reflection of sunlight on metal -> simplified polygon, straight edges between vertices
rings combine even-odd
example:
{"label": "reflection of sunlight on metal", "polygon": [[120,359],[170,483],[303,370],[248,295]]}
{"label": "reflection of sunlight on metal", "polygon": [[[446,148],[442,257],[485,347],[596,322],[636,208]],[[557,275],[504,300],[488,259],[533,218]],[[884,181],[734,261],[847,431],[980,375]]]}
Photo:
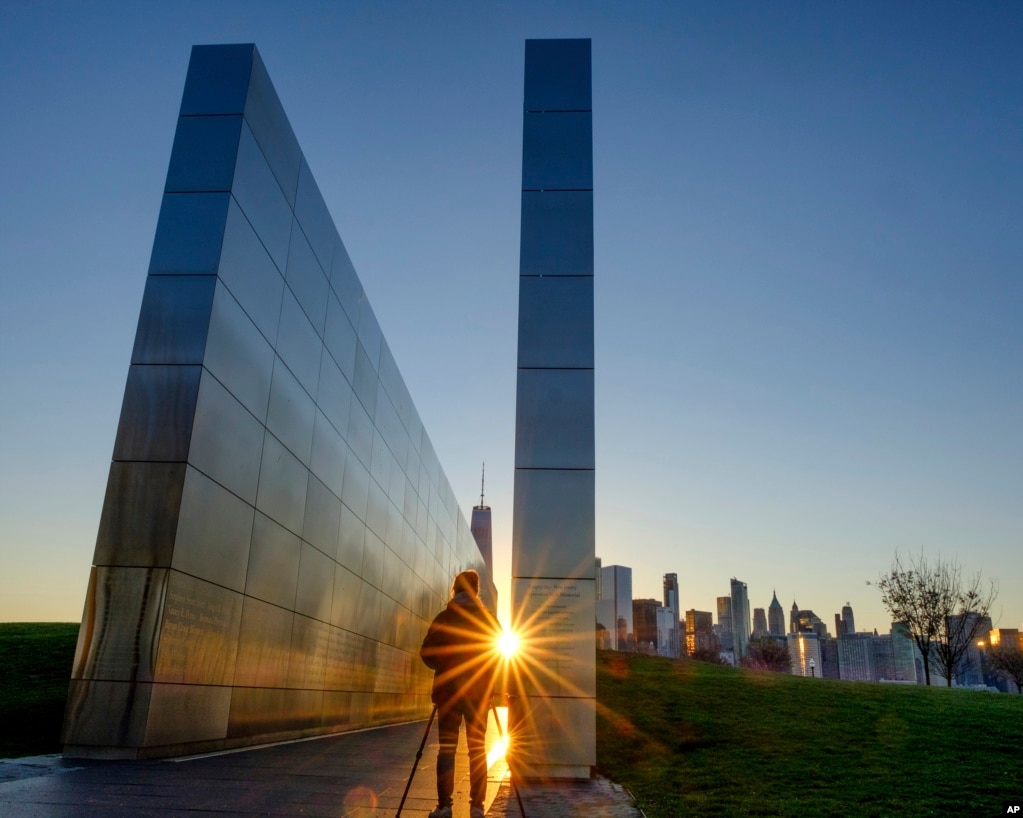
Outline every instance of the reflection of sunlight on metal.
{"label": "reflection of sunlight on metal", "polygon": [[[553,615],[545,604],[532,612],[530,616],[514,623],[511,631],[517,638],[518,644],[514,659],[509,665],[508,693],[514,695],[551,695],[556,688],[559,696],[584,697],[588,694],[562,675],[559,660],[563,658],[566,642],[566,633],[572,633],[570,613],[560,612]],[[551,599],[547,605],[553,605],[557,600]]]}
{"label": "reflection of sunlight on metal", "polygon": [[497,761],[505,757],[508,749],[504,739],[498,739],[487,753],[487,763],[488,769]]}
{"label": "reflection of sunlight on metal", "polygon": [[496,762],[506,756],[510,745],[510,739],[504,728],[508,721],[508,708],[492,705],[491,710],[495,719],[498,737],[489,751],[487,755],[487,761],[488,769]]}

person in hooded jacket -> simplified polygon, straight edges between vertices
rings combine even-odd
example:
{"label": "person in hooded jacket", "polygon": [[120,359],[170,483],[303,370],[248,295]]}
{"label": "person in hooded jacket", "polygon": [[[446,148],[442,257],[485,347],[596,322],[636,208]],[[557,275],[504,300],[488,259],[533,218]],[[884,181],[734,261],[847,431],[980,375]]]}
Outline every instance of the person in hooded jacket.
{"label": "person in hooded jacket", "polygon": [[452,818],[455,756],[461,722],[465,720],[470,769],[470,818],[483,818],[487,779],[485,736],[497,662],[496,645],[502,627],[479,598],[480,576],[472,569],[455,576],[448,605],[433,619],[421,648],[420,655],[425,664],[435,672],[432,690],[432,701],[436,705],[440,743],[437,762],[438,808],[430,813],[430,818]]}

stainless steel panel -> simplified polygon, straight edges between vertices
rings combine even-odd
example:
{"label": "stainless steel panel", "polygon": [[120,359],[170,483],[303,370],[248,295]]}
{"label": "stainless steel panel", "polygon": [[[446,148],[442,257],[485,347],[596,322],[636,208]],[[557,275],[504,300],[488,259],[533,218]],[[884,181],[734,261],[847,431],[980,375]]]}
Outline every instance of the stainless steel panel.
{"label": "stainless steel panel", "polygon": [[308,470],[279,440],[267,433],[264,441],[263,452],[259,472],[259,484],[255,506],[261,511],[294,533],[301,533],[303,523]]}
{"label": "stainless steel panel", "polygon": [[284,703],[286,690],[282,687],[277,689],[241,687],[232,687],[231,707],[229,719],[228,738],[271,736],[275,733],[287,729],[287,723],[284,717]]}
{"label": "stainless steel panel", "polygon": [[373,441],[373,448],[370,472],[373,479],[383,488],[385,495],[390,482],[391,470],[398,468],[378,428],[374,428]]}
{"label": "stainless steel panel", "polygon": [[341,432],[347,432],[352,398],[352,389],[348,381],[338,367],[331,355],[324,354],[321,360],[318,390],[316,397],[318,407],[336,429]]}
{"label": "stainless steel panel", "polygon": [[320,691],[325,686],[326,667],[331,628],[324,622],[297,615],[294,620],[288,682],[288,688],[302,688]]}
{"label": "stainless steel panel", "polygon": [[365,537],[365,546],[360,574],[361,578],[375,587],[381,589],[383,582],[384,554],[386,547],[382,539],[367,527]]}
{"label": "stainless steel panel", "polygon": [[594,364],[593,281],[591,277],[545,277],[520,277],[519,298],[518,360],[519,368],[592,368]]}
{"label": "stainless steel panel", "polygon": [[304,158],[301,163],[295,213],[297,219],[323,269],[330,273],[335,244],[338,240],[337,232],[316,182]]}
{"label": "stainless steel panel", "polygon": [[368,301],[364,301],[360,311],[357,329],[359,340],[364,348],[375,371],[379,360],[382,341],[382,333],[371,305]]}
{"label": "stainless steel panel", "polygon": [[[360,589],[358,620],[358,632],[368,640],[380,641],[383,635],[384,605],[384,595],[376,588],[364,581]],[[374,665],[375,656],[367,660],[364,656],[364,666],[371,669]],[[376,647],[367,641],[363,643],[364,648],[372,649]]]}
{"label": "stainless steel panel", "polygon": [[156,658],[155,682],[193,685],[231,685],[234,676],[243,601],[243,595],[175,571],[170,576]]}
{"label": "stainless steel panel", "polygon": [[197,366],[132,365],[129,370],[114,450],[114,460],[182,461],[186,459],[192,434],[201,369]]}
{"label": "stainless steel panel", "polygon": [[253,508],[242,500],[193,468],[189,468],[185,477],[172,566],[176,570],[239,592],[244,591],[254,512]]}
{"label": "stainless steel panel", "polygon": [[[361,571],[365,544],[366,530],[365,522],[343,503],[340,516],[338,545],[336,555],[336,560],[339,564],[355,574]],[[345,626],[343,622],[334,622],[334,624]]]}
{"label": "stainless steel panel", "polygon": [[329,285],[327,276],[323,271],[296,219],[292,226],[292,235],[285,280],[319,335],[323,336],[325,323]]}
{"label": "stainless steel panel", "polygon": [[361,659],[361,649],[364,639],[354,632],[354,624],[352,629],[331,628],[325,684],[328,690],[344,690],[349,691],[359,688],[363,683],[360,677],[362,672]]}
{"label": "stainless steel panel", "polygon": [[62,738],[66,753],[75,758],[85,754],[75,752],[75,748],[121,748],[125,758],[134,758],[135,748],[142,746],[149,710],[151,685],[126,681],[72,680],[69,689],[65,722]]}
{"label": "stainless steel panel", "polygon": [[366,517],[369,493],[370,479],[368,471],[349,450],[345,464],[345,471],[342,495],[342,500],[345,505],[364,521]]}
{"label": "stainless steel panel", "polygon": [[317,411],[314,426],[312,450],[309,469],[335,494],[341,496],[342,492],[347,446],[341,436],[322,412]]}
{"label": "stainless steel panel", "polygon": [[342,501],[311,473],[308,480],[302,538],[332,559],[336,557]]}
{"label": "stainless steel panel", "polygon": [[250,687],[286,687],[291,647],[294,613],[246,596],[244,602],[234,685]]}
{"label": "stainless steel panel", "polygon": [[301,154],[300,147],[257,49],[254,49],[249,93],[246,103],[245,114],[246,120],[270,167],[291,206],[295,205]]}
{"label": "stainless steel panel", "polygon": [[305,465],[309,464],[313,435],[313,429],[316,410],[315,403],[280,359],[278,358],[274,365],[267,416],[267,429],[275,436]]}
{"label": "stainless steel panel", "polygon": [[219,193],[177,193],[164,195],[157,226],[149,268],[149,275],[178,274],[209,275],[217,272],[223,241],[226,221],[231,195],[225,192]]}
{"label": "stainless steel panel", "polygon": [[407,433],[389,397],[381,384],[379,384],[376,405],[375,424],[399,468],[403,474],[407,466],[409,445]]}
{"label": "stainless steel panel", "polygon": [[[362,581],[359,576],[341,565],[335,568],[330,623],[334,626],[354,631],[357,626],[359,595]],[[346,680],[338,677],[334,684],[344,684]]]}
{"label": "stainless steel panel", "polygon": [[289,689],[285,691],[284,706],[284,714],[289,730],[297,730],[305,732],[310,732],[319,728],[322,717],[322,705],[323,693],[319,690],[303,690]]}
{"label": "stainless steel panel", "polygon": [[589,39],[543,39],[539,40],[526,40],[525,56],[524,106],[526,111],[545,111],[590,110],[592,106],[591,93],[591,43]]}
{"label": "stainless steel panel", "polygon": [[402,429],[407,429],[410,424],[413,407],[411,398],[385,338],[382,342],[378,371],[380,382],[387,394],[401,423]]}
{"label": "stainless steel panel", "polygon": [[93,562],[99,566],[115,565],[169,567],[172,556],[186,466],[181,463],[112,462],[110,469]]}
{"label": "stainless steel panel", "polygon": [[145,746],[155,747],[197,741],[222,739],[226,738],[231,699],[231,687],[172,684],[153,684],[150,706],[145,738]]}
{"label": "stainless steel panel", "polygon": [[520,469],[516,469],[514,489],[516,500],[513,520],[512,577],[588,577],[593,575],[595,536],[595,471],[589,470]]}
{"label": "stainless steel panel", "polygon": [[323,344],[312,325],[291,292],[286,289],[283,299],[279,331],[275,349],[291,371],[310,395],[317,394],[318,381]]}
{"label": "stainless steel panel", "polygon": [[515,619],[513,626],[520,639],[519,650],[513,660],[512,669],[516,674],[520,695],[556,697],[594,697],[595,693],[594,598],[593,560],[590,556],[590,577],[571,579],[552,579],[545,577],[538,579],[513,578],[512,603]]}
{"label": "stainless steel panel", "polygon": [[166,181],[165,192],[231,191],[239,145],[239,138],[243,123],[241,116],[227,116],[179,117]]}
{"label": "stainless steel panel", "polygon": [[238,143],[237,164],[232,191],[237,202],[279,270],[286,270],[293,215],[292,210],[247,124],[243,124]]}
{"label": "stainless steel panel", "polygon": [[237,204],[232,200],[228,213],[219,271],[219,276],[253,322],[271,344],[277,339],[283,292],[285,287],[283,277]]}
{"label": "stainless steel panel", "polygon": [[196,45],[192,47],[180,111],[181,115],[243,114],[249,90],[249,80],[252,68],[254,46],[250,44],[231,44],[227,45]]}
{"label": "stainless steel panel", "polygon": [[326,730],[331,732],[342,731],[352,726],[352,693],[348,691],[342,691],[326,690],[323,696],[323,713],[321,725]]}
{"label": "stainless steel panel", "polygon": [[338,300],[336,295],[332,292],[328,300],[327,314],[324,341],[327,349],[349,382],[354,381],[357,337],[354,329]]}
{"label": "stainless steel panel", "polygon": [[371,480],[369,486],[369,499],[366,518],[367,527],[381,538],[386,536],[388,500],[385,492],[375,481]]}
{"label": "stainless steel panel", "polygon": [[337,295],[340,303],[353,326],[357,327],[360,319],[361,308],[366,299],[361,283],[356,273],[343,242],[338,238],[335,244],[332,260],[330,281],[332,289]]}
{"label": "stainless steel panel", "polygon": [[588,112],[567,113],[526,113],[524,117],[522,190],[590,190],[593,186],[592,163],[592,115]]}
{"label": "stainless steel panel", "polygon": [[299,564],[299,591],[295,598],[295,612],[322,622],[330,622],[330,606],[333,602],[333,571],[335,564],[331,558],[307,543],[302,543],[302,558]]}
{"label": "stainless steel panel", "polygon": [[357,346],[355,376],[352,384],[355,395],[359,400],[371,419],[375,414],[378,380],[377,373],[369,355],[360,342]]}
{"label": "stainless steel panel", "polygon": [[199,387],[191,445],[188,454],[188,463],[252,505],[255,501],[265,429],[209,372],[204,372]]}
{"label": "stainless steel panel", "polygon": [[594,272],[593,197],[592,191],[527,191],[521,193],[520,274],[524,276],[592,276]]}
{"label": "stainless steel panel", "polygon": [[353,400],[350,409],[349,425],[346,440],[351,450],[363,465],[368,468],[372,460],[372,453],[374,429],[370,416],[365,409],[362,403],[357,400]]}
{"label": "stainless steel panel", "polygon": [[515,468],[594,468],[594,393],[593,370],[519,370],[517,392],[516,452]]}
{"label": "stainless steel panel", "polygon": [[72,679],[98,679],[114,681],[151,681],[155,660],[155,646],[158,636],[169,570],[157,568],[94,567],[91,573],[72,675]]}
{"label": "stainless steel panel", "polygon": [[596,703],[594,698],[561,698],[523,697],[514,699],[511,715],[512,732],[516,735],[516,759],[519,775],[585,778],[589,776],[591,767],[595,764]]}
{"label": "stainless steel panel", "polygon": [[245,590],[246,595],[292,610],[296,599],[301,553],[301,539],[261,513],[255,512]]}
{"label": "stainless steel panel", "polygon": [[228,289],[221,282],[214,297],[204,364],[205,368],[260,422],[265,422],[275,355],[271,346]]}

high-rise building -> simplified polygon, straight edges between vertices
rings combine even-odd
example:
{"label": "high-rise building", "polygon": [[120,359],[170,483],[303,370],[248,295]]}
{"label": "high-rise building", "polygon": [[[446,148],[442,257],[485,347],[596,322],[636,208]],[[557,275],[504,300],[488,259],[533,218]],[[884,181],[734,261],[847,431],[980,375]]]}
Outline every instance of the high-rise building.
{"label": "high-rise building", "polygon": [[760,638],[768,633],[768,628],[767,623],[766,612],[764,608],[755,608],[753,612],[753,638]]}
{"label": "high-rise building", "polygon": [[[484,504],[484,498],[485,463],[481,480],[481,492],[479,505],[473,507],[470,528],[473,536],[491,576],[493,576],[493,555],[491,507]],[[494,603],[496,608],[496,597]]]}
{"label": "high-rise building", "polygon": [[787,639],[792,675],[822,678],[822,669],[823,663],[817,633],[789,633]]}
{"label": "high-rise building", "polygon": [[679,629],[679,619],[675,610],[669,607],[660,606],[656,609],[657,625],[657,654],[669,658],[678,658],[680,654]]}
{"label": "high-rise building", "polygon": [[670,657],[678,657],[681,652],[680,621],[682,616],[680,607],[678,579],[676,573],[668,573],[663,575],[663,606],[667,609],[671,609],[674,613],[674,624],[669,623],[671,631],[665,635],[668,646],[666,655]]}
{"label": "high-rise building", "polygon": [[720,647],[722,651],[733,651],[734,645],[732,627],[732,597],[717,597],[717,618],[718,636],[720,643]]}
{"label": "high-rise building", "polygon": [[837,612],[834,616],[835,622],[835,632],[836,638],[846,633],[846,629],[845,624],[842,619],[840,614]]}
{"label": "high-rise building", "polygon": [[711,612],[698,611],[693,608],[685,612],[686,632],[686,654],[691,655],[698,651],[712,650],[714,646],[713,623],[713,616]]}
{"label": "high-rise building", "polygon": [[783,608],[777,598],[776,592],[773,592],[773,597],[768,609],[768,624],[770,635],[783,636],[786,632],[784,614]]}
{"label": "high-rise building", "polygon": [[658,641],[657,632],[657,610],[661,607],[656,599],[634,599],[632,603],[634,640],[633,641],[633,649],[637,652],[656,654]]}
{"label": "high-rise building", "polygon": [[603,596],[597,607],[598,623],[606,629],[611,649],[621,651],[632,651],[632,641],[634,636],[633,621],[632,576],[631,568],[617,565],[603,566],[601,572],[602,592]]}
{"label": "high-rise building", "polygon": [[747,654],[748,644],[750,636],[750,614],[747,584],[733,577],[730,581],[731,587],[731,619],[733,639],[733,648],[737,660]]}
{"label": "high-rise building", "polygon": [[844,633],[854,633],[856,632],[852,607],[848,601],[843,607],[841,613],[841,617],[844,627]]}
{"label": "high-rise building", "polygon": [[869,633],[847,633],[838,638],[840,675],[841,679],[849,681],[875,681],[872,644],[873,634]]}
{"label": "high-rise building", "polygon": [[790,610],[789,623],[789,633],[795,633],[799,631],[798,625],[799,615],[799,609],[795,599]]}

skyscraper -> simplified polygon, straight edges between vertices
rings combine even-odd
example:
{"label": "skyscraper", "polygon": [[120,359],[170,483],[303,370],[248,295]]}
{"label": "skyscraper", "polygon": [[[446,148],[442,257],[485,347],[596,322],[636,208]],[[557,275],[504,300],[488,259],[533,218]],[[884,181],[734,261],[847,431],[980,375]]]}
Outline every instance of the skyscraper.
{"label": "skyscraper", "polygon": [[633,631],[634,635],[633,644],[635,652],[656,654],[658,641],[657,630],[657,611],[661,607],[656,599],[640,599],[632,601],[633,617]]}
{"label": "skyscraper", "polygon": [[842,609],[841,615],[845,633],[854,633],[856,632],[853,613],[850,603],[847,602],[846,604]]}
{"label": "skyscraper", "polygon": [[773,596],[768,611],[768,619],[769,631],[771,635],[781,636],[786,634],[784,614],[783,608],[777,598],[776,592],[773,592]]}
{"label": "skyscraper", "polygon": [[681,649],[680,630],[680,622],[682,614],[680,609],[678,579],[676,573],[666,573],[663,578],[663,606],[673,612],[674,619],[670,623],[670,632],[666,634],[668,646],[667,656],[678,657]]}
{"label": "skyscraper", "polygon": [[634,631],[633,623],[632,576],[631,568],[617,565],[610,565],[601,569],[602,598],[597,606],[597,622],[607,630],[611,650],[631,651]]}
{"label": "skyscraper", "polygon": [[746,655],[750,636],[750,615],[747,584],[733,577],[731,581],[731,595],[732,629],[735,655],[737,659]]}
{"label": "skyscraper", "polygon": [[753,627],[752,638],[759,638],[768,633],[768,628],[767,623],[766,612],[764,608],[755,608],[753,612]]}
{"label": "skyscraper", "polygon": [[[481,480],[481,487],[480,504],[473,507],[472,512],[470,529],[490,574],[493,576],[493,557],[491,507],[484,504],[485,463]],[[497,601],[495,597],[494,602],[495,608]]]}
{"label": "skyscraper", "polygon": [[710,650],[713,646],[713,616],[711,612],[698,611],[693,608],[685,612],[686,632],[686,653],[691,655],[698,651]]}
{"label": "skyscraper", "polygon": [[732,627],[732,598],[728,596],[726,597],[718,597],[716,601],[717,605],[717,617],[718,635],[720,643],[720,649],[723,651],[732,651],[734,646]]}

